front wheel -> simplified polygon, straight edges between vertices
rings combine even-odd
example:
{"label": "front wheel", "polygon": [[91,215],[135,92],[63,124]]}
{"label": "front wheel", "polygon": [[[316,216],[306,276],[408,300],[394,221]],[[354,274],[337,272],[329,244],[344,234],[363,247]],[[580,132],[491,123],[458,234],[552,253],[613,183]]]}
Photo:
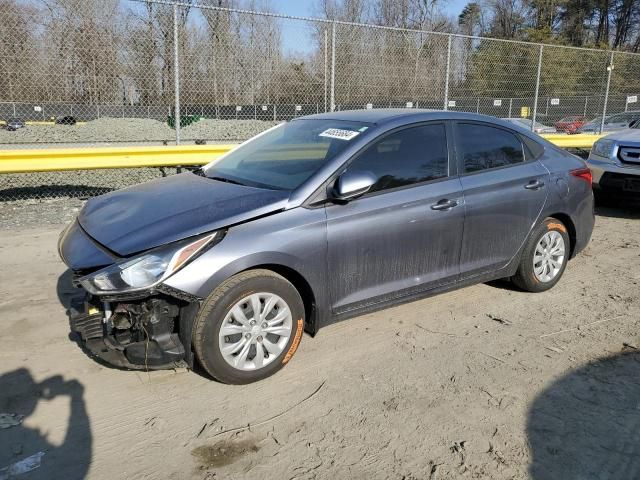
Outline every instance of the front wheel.
{"label": "front wheel", "polygon": [[304,305],[296,288],[283,277],[271,271],[262,269],[243,272],[228,279],[207,298],[195,321],[193,343],[198,360],[208,373],[221,382],[233,384],[246,384],[262,379],[273,374],[285,365],[297,350],[302,336],[304,324]]}
{"label": "front wheel", "polygon": [[516,274],[512,279],[519,288],[531,292],[541,292],[550,289],[558,282],[565,270],[570,251],[570,241],[565,225],[557,219],[547,218],[532,233],[524,248],[519,267]]}

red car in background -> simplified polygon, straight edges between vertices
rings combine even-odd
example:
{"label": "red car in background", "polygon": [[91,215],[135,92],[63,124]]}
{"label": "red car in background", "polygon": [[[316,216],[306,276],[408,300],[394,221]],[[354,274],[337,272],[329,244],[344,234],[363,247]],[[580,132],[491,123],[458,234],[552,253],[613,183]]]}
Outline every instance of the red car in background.
{"label": "red car in background", "polygon": [[568,116],[563,118],[554,124],[557,132],[572,133],[576,133],[576,130],[581,127],[589,121],[583,116]]}

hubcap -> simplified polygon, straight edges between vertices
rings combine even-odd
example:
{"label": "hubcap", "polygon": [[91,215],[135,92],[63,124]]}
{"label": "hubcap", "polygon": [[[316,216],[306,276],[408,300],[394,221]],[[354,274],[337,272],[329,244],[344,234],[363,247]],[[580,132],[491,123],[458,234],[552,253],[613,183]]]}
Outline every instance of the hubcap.
{"label": "hubcap", "polygon": [[293,324],[291,310],[284,300],[276,294],[262,292],[252,294],[237,302],[228,312],[222,324],[219,334],[219,346],[221,354],[227,363],[236,369],[247,371],[259,369],[274,361],[283,351],[287,344],[291,335]]}
{"label": "hubcap", "polygon": [[536,247],[533,259],[533,268],[535,277],[541,282],[545,283],[553,280],[559,273],[563,265],[565,258],[565,245],[563,237],[559,232],[552,230],[543,235]]}

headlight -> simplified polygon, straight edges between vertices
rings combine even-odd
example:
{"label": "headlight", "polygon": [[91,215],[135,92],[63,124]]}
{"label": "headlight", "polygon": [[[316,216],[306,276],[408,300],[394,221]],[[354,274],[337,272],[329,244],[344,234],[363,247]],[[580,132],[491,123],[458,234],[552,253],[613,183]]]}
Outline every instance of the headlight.
{"label": "headlight", "polygon": [[86,290],[93,294],[124,293],[147,289],[158,284],[180,269],[191,259],[218,238],[220,232],[216,232],[188,243],[182,242],[166,247],[161,248],[115,264],[81,278],[79,282]]}
{"label": "headlight", "polygon": [[593,154],[601,157],[610,158],[612,154],[615,141],[608,139],[602,139],[598,140],[594,143],[591,151]]}

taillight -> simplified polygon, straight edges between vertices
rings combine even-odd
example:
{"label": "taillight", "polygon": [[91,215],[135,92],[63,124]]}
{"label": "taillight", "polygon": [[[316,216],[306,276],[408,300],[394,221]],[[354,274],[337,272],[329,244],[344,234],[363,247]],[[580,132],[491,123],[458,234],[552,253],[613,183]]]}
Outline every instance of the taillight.
{"label": "taillight", "polygon": [[574,170],[573,169],[570,173],[573,177],[579,178],[585,181],[590,185],[592,184],[592,174],[589,168],[582,168]]}

